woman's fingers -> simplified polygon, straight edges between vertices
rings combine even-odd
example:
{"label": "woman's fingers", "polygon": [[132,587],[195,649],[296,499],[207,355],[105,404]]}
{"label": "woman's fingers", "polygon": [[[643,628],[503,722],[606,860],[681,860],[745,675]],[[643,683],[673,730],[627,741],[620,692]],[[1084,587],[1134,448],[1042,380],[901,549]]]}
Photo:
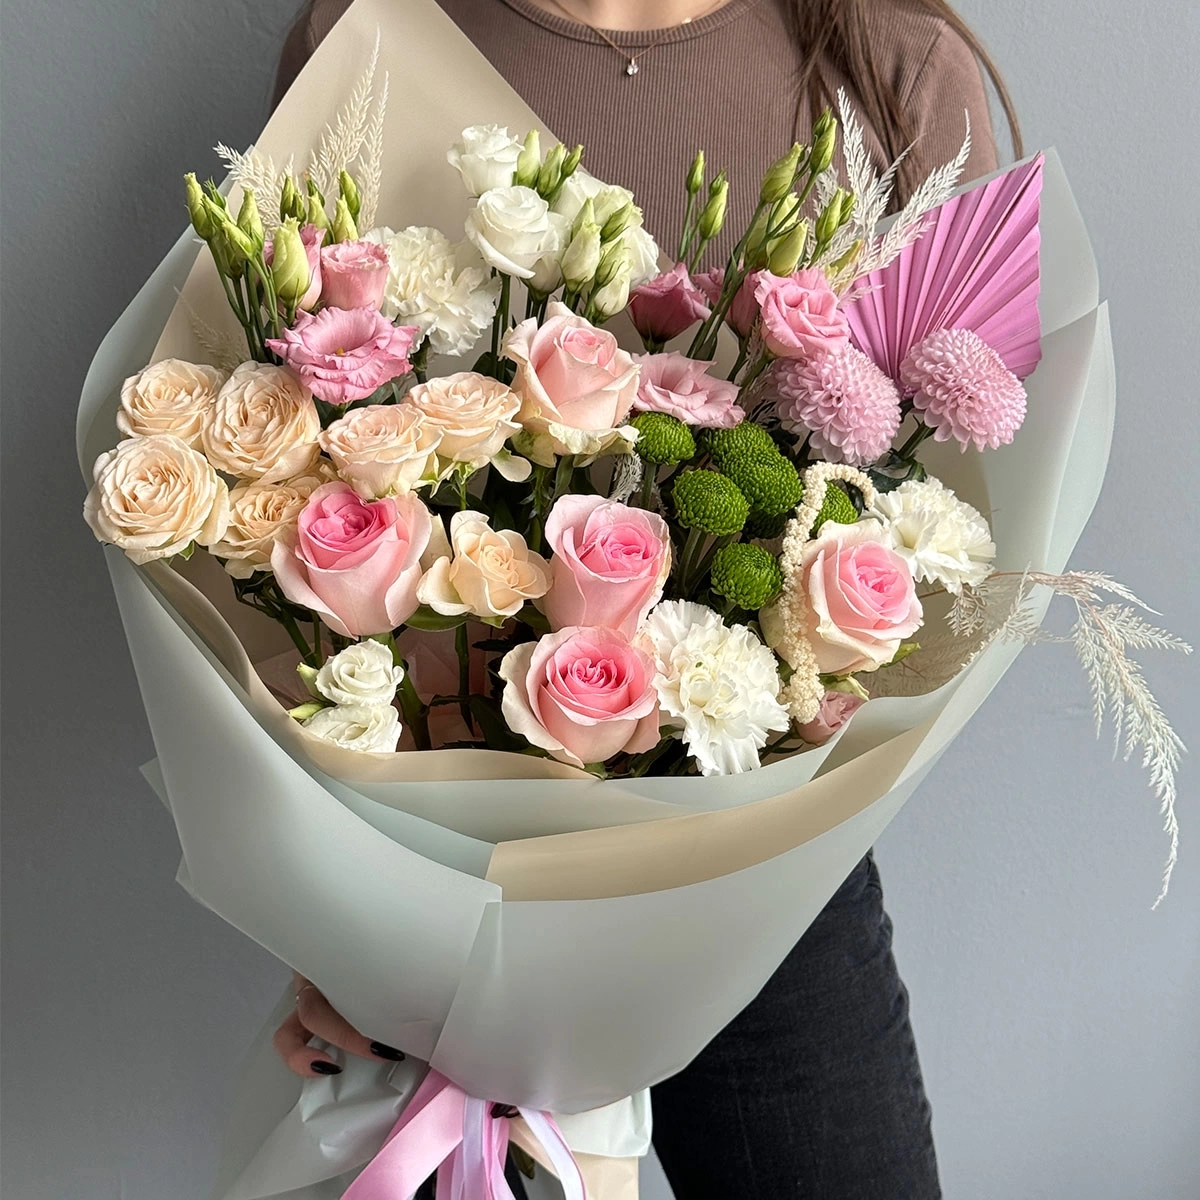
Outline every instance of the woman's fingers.
{"label": "woman's fingers", "polygon": [[297,1011],[293,1011],[278,1028],[273,1038],[274,1048],[290,1071],[305,1078],[341,1073],[341,1068],[326,1054],[306,1044],[313,1035],[303,1024]]}
{"label": "woman's fingers", "polygon": [[336,1012],[317,988],[309,984],[299,989],[297,997],[298,1022],[309,1033],[351,1054],[374,1060],[400,1061],[405,1057],[400,1051],[369,1039],[353,1028],[341,1015]]}

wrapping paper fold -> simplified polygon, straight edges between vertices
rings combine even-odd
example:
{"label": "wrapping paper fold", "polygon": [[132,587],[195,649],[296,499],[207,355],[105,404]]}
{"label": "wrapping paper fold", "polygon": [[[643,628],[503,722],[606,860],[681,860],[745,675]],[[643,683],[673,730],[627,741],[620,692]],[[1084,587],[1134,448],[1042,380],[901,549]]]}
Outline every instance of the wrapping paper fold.
{"label": "wrapping paper fold", "polygon": [[[872,700],[832,745],[740,777],[601,781],[549,761],[476,750],[371,757],[339,751],[301,731],[269,693],[251,664],[280,648],[274,628],[235,604],[220,569],[192,564],[188,578],[161,564],[139,570],[114,549],[105,551],[159,758],[152,774],[172,812],[184,854],[180,880],[198,900],[313,981],[357,1028],[437,1069],[473,1096],[556,1112],[576,1153],[607,1159],[594,1165],[596,1198],[637,1195],[627,1162],[649,1144],[643,1089],[681,1069],[755,994],[1011,664],[1016,647],[993,645],[949,683],[924,696]],[[930,468],[991,518],[1002,569],[1062,569],[1095,503],[1111,443],[1114,394],[1111,343],[1088,240],[1056,156],[1046,154],[1042,202],[1042,362],[1029,380],[1029,417],[1014,446],[982,456],[938,449]],[[491,120],[524,130],[539,123],[432,1],[359,0],[331,34],[263,133],[259,148],[281,160],[313,139],[328,116],[325,97],[346,92],[382,32],[382,65],[404,81],[407,103],[392,109],[381,214],[400,222],[454,226],[467,204],[442,154],[464,125]],[[232,1200],[335,1197],[378,1147],[419,1078],[419,1065],[348,1064],[344,1076],[304,1084],[284,1075],[263,1040],[252,1054],[217,1195]],[[112,443],[119,382],[154,357],[203,357],[189,326],[189,312],[212,324],[227,320],[213,273],[185,234],[108,335],[89,371],[79,412],[78,447],[83,470]]]}

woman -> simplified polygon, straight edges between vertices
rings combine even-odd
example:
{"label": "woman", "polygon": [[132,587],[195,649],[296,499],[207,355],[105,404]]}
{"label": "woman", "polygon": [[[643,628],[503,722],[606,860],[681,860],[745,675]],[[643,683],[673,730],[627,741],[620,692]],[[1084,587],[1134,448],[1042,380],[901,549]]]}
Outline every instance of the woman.
{"label": "woman", "polygon": [[[969,113],[973,145],[965,177],[983,175],[997,166],[980,63],[995,82],[1019,152],[1019,136],[1006,91],[978,42],[941,0],[551,0],[439,0],[440,4],[544,122],[570,143],[583,142],[591,172],[633,189],[661,246],[678,243],[683,178],[696,148],[731,176],[729,239],[747,223],[762,172],[843,86],[867,125],[869,148],[881,168],[913,144],[899,177],[900,195],[959,150]],[[678,1200],[803,1197],[836,1200],[929,1200],[940,1195],[927,1101],[875,865],[869,854],[852,873],[759,995],[683,1072],[653,1089],[654,1144]],[[312,1033],[350,1052],[390,1059],[398,1054],[353,1032],[311,984],[299,980],[298,1010],[278,1032],[276,1046],[288,1065],[301,1076],[335,1073],[336,1063],[306,1045]],[[282,93],[351,0],[312,0],[289,38],[278,74]]]}

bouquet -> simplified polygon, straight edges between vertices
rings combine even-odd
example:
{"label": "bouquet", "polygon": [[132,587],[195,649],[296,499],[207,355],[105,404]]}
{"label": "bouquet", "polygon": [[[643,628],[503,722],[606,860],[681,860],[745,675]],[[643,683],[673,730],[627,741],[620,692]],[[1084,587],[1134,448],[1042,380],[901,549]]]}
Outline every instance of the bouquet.
{"label": "bouquet", "polygon": [[[85,514],[109,556],[161,760],[156,779],[180,826],[186,886],[318,984],[355,1024],[435,1068],[360,1066],[337,1081],[319,1080],[261,1149],[246,1149],[226,1195],[265,1197],[324,1180],[354,1196],[406,1196],[436,1167],[447,1194],[504,1195],[496,1173],[510,1136],[554,1170],[570,1195],[620,1193],[605,1171],[647,1148],[644,1100],[622,1100],[683,1064],[752,995],[1024,643],[1038,639],[1049,593],[1075,602],[1074,641],[1102,715],[1149,766],[1175,848],[1174,774],[1182,748],[1127,649],[1185,646],[1144,619],[1136,596],[1102,574],[1060,571],[1095,497],[1111,426],[1105,315],[1062,259],[1091,260],[1055,161],[1042,155],[956,193],[970,141],[885,224],[894,172],[876,173],[847,98],[766,171],[751,221],[716,263],[734,181],[697,156],[681,185],[684,235],[664,262],[631,193],[588,173],[585,150],[495,124],[467,126],[449,149],[443,177],[468,207],[461,228],[433,229],[387,201],[387,86],[377,37],[366,70],[313,147],[306,171],[222,147],[234,190],[186,178],[190,227],[206,246],[150,364],[125,378],[115,407],[119,443],[96,458]],[[314,86],[335,53],[361,63],[369,4],[359,4],[300,80]],[[714,1001],[666,1035],[661,1020],[691,984]],[[753,918],[758,944],[712,956],[713,939]],[[294,872],[316,843],[337,893]],[[124,351],[155,323],[136,311],[116,341]],[[365,949],[385,929],[398,961],[375,962]],[[616,1004],[619,990],[649,971],[645,1000]],[[434,170],[406,155],[401,171]]]}

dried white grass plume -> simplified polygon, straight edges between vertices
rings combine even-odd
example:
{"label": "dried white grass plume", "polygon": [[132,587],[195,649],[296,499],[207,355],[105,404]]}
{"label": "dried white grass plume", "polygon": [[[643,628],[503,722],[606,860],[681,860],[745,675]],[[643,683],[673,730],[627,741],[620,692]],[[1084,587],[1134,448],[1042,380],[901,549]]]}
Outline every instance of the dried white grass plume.
{"label": "dried white grass plume", "polygon": [[368,230],[375,227],[382,182],[383,142],[384,121],[389,97],[390,78],[385,72],[378,100],[370,116],[360,158],[360,165],[357,180],[361,198],[361,208],[358,220],[361,230]]}
{"label": "dried white grass plume", "polygon": [[278,209],[284,181],[293,171],[293,161],[290,157],[282,167],[278,167],[270,156],[259,154],[253,146],[243,153],[235,150],[223,143],[218,143],[215,150],[228,169],[233,184],[243,189],[253,189],[265,230],[269,237],[279,225]]}
{"label": "dried white grass plume", "polygon": [[[1139,750],[1171,844],[1155,909],[1166,895],[1178,855],[1179,829],[1174,807],[1177,796],[1175,777],[1185,747],[1149,689],[1139,664],[1129,655],[1128,650],[1159,649],[1191,654],[1192,646],[1145,620],[1141,613],[1157,614],[1126,587],[1103,573],[1074,571],[1059,575],[1027,570],[1023,575],[996,573],[975,590],[964,589],[950,615],[951,628],[963,637],[983,635],[984,644],[997,640],[1026,642],[1071,642],[1090,683],[1097,734],[1110,719],[1114,730],[1114,753],[1122,752],[1127,761]],[[1042,629],[1028,602],[1038,586],[1071,600],[1076,609],[1076,621],[1065,637],[1052,636]]]}
{"label": "dried white grass plume", "polygon": [[609,499],[622,503],[626,502],[643,482],[644,472],[643,461],[635,452],[615,457],[613,474],[609,491]]}
{"label": "dried white grass plume", "polygon": [[244,335],[217,329],[201,318],[185,300],[188,310],[189,323],[195,337],[207,356],[207,360],[211,365],[229,373],[247,359],[248,353]]}

